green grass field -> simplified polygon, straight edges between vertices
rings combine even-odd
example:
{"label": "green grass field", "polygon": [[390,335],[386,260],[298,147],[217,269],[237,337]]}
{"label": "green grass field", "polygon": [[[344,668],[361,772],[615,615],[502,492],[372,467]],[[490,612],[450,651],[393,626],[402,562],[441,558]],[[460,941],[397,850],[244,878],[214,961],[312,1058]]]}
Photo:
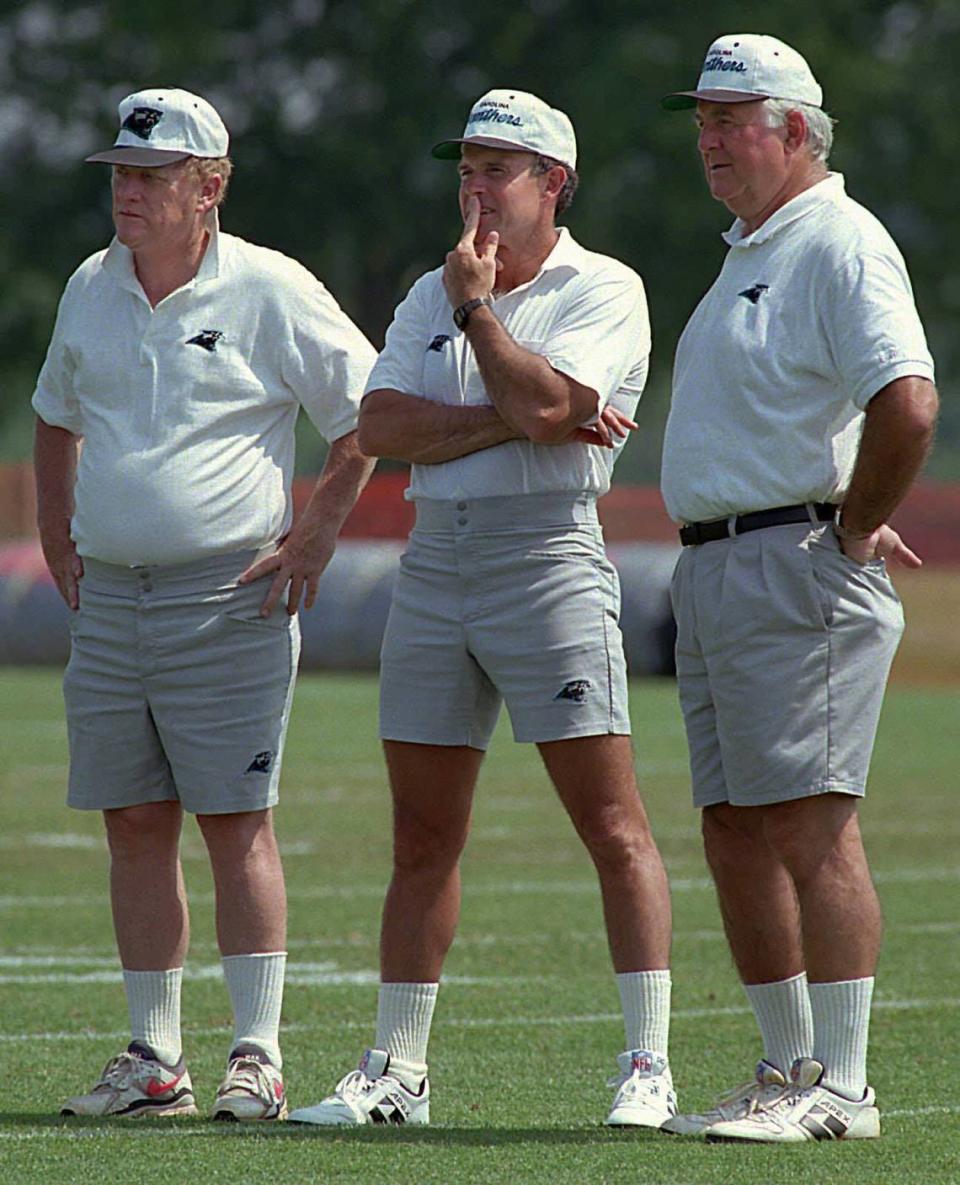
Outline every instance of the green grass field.
{"label": "green grass field", "polygon": [[[258,1182],[555,1183],[643,1182],[647,1185],[906,1183],[935,1185],[960,1182],[960,818],[956,782],[957,694],[952,688],[891,687],[863,822],[888,924],[872,1030],[871,1076],[883,1111],[884,1139],[831,1146],[708,1146],[644,1132],[615,1132],[600,1126],[612,1095],[604,1084],[623,1039],[592,870],[554,799],[532,748],[515,746],[502,726],[484,769],[464,872],[465,911],[438,1005],[431,1054],[433,1128],[418,1130],[305,1131],[281,1124],[257,1131],[199,1120],[104,1122],[58,1119],[62,1097],[89,1087],[105,1061],[125,1045],[126,1014],[106,898],[106,858],[99,817],[65,809],[66,744],[57,674],[7,670],[0,675],[3,765],[0,780],[0,1054],[5,1094],[0,1109],[0,1183]],[[389,810],[375,727],[376,680],[364,677],[301,678],[277,817],[290,893],[290,958],[284,1016],[285,1075],[292,1105],[315,1102],[349,1069],[372,1038],[379,908],[389,869]],[[637,763],[651,815],[672,878],[675,909],[673,1063],[684,1109],[700,1108],[719,1090],[747,1077],[761,1049],[729,961],[688,798],[685,750],[673,685],[665,680],[633,686]],[[184,1040],[199,1103],[210,1104],[230,1038],[229,1012],[213,936],[211,884],[196,827],[185,828],[184,865],[193,907],[193,940],[184,983]]]}

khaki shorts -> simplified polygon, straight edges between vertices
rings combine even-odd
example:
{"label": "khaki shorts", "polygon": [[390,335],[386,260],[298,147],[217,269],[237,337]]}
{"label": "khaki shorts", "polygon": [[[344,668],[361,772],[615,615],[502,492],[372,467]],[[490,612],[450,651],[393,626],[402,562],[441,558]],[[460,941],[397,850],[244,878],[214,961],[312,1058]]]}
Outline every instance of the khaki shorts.
{"label": "khaki shorts", "polygon": [[605,555],[594,499],[583,495],[553,494],[487,498],[456,502],[422,500],[417,503],[417,521],[401,564],[381,653],[381,737],[391,740],[486,749],[503,699],[506,703],[517,742],[543,742],[591,735],[630,734],[625,663],[618,621],[620,600],[618,577]]}
{"label": "khaki shorts", "polygon": [[832,527],[800,524],[768,528],[682,550],[673,579],[672,596],[677,625],[677,678],[689,744],[694,803],[699,808],[725,802],[740,806],[763,805],[830,792],[863,795],[888,672],[903,629],[902,607],[881,560],[858,566],[841,552]]}
{"label": "khaki shorts", "polygon": [[64,681],[70,752],[69,805],[82,809],[110,809],[176,799],[191,813],[215,814],[259,810],[275,804],[300,642],[299,625],[280,605],[268,621],[258,615],[270,583],[263,580],[239,588],[235,579],[259,554],[244,551],[187,564],[126,568],[85,559],[79,606],[71,621],[72,646]]}

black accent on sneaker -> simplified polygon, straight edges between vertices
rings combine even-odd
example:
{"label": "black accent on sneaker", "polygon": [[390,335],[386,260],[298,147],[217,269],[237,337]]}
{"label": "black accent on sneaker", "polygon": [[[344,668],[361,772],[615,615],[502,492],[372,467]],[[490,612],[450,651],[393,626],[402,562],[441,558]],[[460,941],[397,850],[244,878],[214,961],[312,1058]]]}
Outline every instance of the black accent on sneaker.
{"label": "black accent on sneaker", "polygon": [[133,1040],[128,1044],[126,1052],[143,1059],[157,1062],[163,1065],[170,1065],[162,1061],[152,1048],[145,1043],[138,1040]]}
{"label": "black accent on sneaker", "polygon": [[[846,1126],[841,1124],[831,1116],[824,1116],[822,1120],[818,1117],[809,1113],[800,1119],[800,1125],[806,1129],[816,1141],[826,1141],[841,1138],[846,1130]],[[838,1126],[840,1130],[836,1131]]]}
{"label": "black accent on sneaker", "polygon": [[186,1088],[181,1088],[170,1094],[166,1094],[155,1099],[143,1099],[132,1102],[121,1110],[109,1113],[119,1117],[130,1115],[143,1114],[168,1110],[173,1105],[185,1097],[189,1097],[193,1101],[193,1092]]}
{"label": "black accent on sneaker", "polygon": [[228,1056],[228,1062],[241,1058],[258,1062],[263,1065],[274,1066],[274,1064],[270,1058],[260,1046],[250,1043],[241,1043],[232,1049]]}

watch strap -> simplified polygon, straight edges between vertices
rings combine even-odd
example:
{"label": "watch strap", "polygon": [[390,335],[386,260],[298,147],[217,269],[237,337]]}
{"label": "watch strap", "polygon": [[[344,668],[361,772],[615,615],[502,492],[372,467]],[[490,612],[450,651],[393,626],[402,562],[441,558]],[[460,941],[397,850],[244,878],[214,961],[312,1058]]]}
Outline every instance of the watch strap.
{"label": "watch strap", "polygon": [[471,314],[478,308],[484,305],[488,307],[492,306],[492,299],[488,296],[481,298],[474,298],[465,302],[453,310],[452,318],[458,330],[463,330]]}

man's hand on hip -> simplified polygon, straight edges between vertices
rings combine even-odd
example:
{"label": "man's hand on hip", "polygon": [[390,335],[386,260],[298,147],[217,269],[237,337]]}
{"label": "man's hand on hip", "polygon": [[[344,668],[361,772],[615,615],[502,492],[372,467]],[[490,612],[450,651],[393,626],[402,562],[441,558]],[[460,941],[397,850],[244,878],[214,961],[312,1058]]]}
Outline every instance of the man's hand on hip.
{"label": "man's hand on hip", "polygon": [[898,533],[885,523],[864,538],[839,538],[840,548],[848,558],[859,564],[865,564],[875,559],[883,559],[907,568],[916,569],[922,566],[922,560],[908,547],[904,544]]}
{"label": "man's hand on hip", "polygon": [[298,611],[302,597],[304,609],[311,609],[315,601],[319,579],[334,554],[336,541],[336,533],[318,532],[309,537],[299,535],[296,526],[279,546],[276,552],[256,562],[243,572],[239,578],[239,584],[246,584],[273,575],[273,579],[260,611],[262,617],[270,617],[289,584],[286,602],[287,615],[292,616]]}

